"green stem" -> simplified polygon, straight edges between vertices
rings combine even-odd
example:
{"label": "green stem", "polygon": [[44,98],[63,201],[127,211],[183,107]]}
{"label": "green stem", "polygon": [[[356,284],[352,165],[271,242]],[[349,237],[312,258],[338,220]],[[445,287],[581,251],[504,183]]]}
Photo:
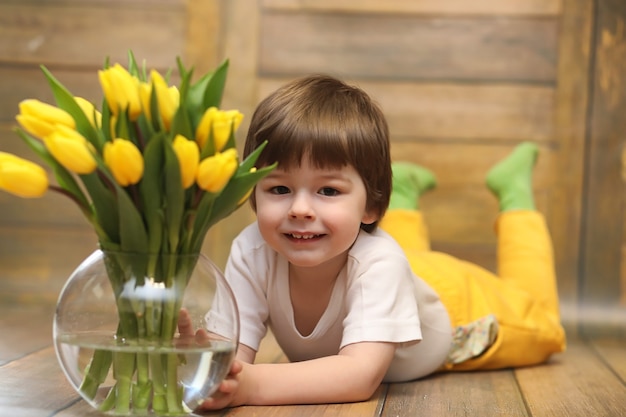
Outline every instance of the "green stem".
{"label": "green stem", "polygon": [[112,355],[111,351],[103,350],[96,350],[85,372],[85,376],[79,389],[88,398],[93,399],[95,396],[99,387],[105,380],[112,362]]}
{"label": "green stem", "polygon": [[135,372],[136,364],[136,358],[134,353],[120,352],[115,352],[113,362],[115,378],[116,379],[115,390],[116,399],[115,412],[118,414],[128,414],[132,403],[131,393],[132,387],[132,379]]}
{"label": "green stem", "polygon": [[166,359],[167,363],[167,397],[168,411],[176,413],[183,413],[182,402],[182,398],[179,394],[177,370],[178,366],[178,356],[175,354],[168,354]]}
{"label": "green stem", "polygon": [[163,379],[163,368],[161,360],[161,356],[159,353],[149,354],[150,358],[150,362],[153,380],[153,395],[152,408],[156,414],[164,414],[167,410],[166,387],[166,383]]}

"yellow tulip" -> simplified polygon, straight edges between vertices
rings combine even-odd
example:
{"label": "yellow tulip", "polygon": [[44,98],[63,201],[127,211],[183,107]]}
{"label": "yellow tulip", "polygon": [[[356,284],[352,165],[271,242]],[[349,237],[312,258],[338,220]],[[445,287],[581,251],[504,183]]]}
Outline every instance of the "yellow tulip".
{"label": "yellow tulip", "polygon": [[46,172],[41,166],[11,154],[0,152],[0,189],[23,198],[30,198],[41,197],[46,191],[48,187],[48,178]]}
{"label": "yellow tulip", "polygon": [[71,115],[65,111],[57,107],[40,101],[35,99],[28,99],[19,103],[20,114],[16,116],[17,120],[24,129],[29,133],[40,138],[43,138],[48,135],[54,130],[56,125],[63,125],[71,128],[75,128],[75,122]]}
{"label": "yellow tulip", "polygon": [[203,115],[199,123],[196,133],[196,141],[201,149],[203,149],[212,131],[213,135],[214,144],[216,153],[221,151],[230,137],[231,131],[235,132],[238,128],[243,118],[243,114],[236,110],[223,111],[219,110],[215,107],[210,107]]}
{"label": "yellow tulip", "polygon": [[131,120],[136,120],[141,113],[141,104],[139,90],[140,81],[137,77],[133,76],[123,67],[119,63],[104,70],[100,70],[98,73],[102,89],[112,113],[116,116],[127,109]]}
{"label": "yellow tulip", "polygon": [[156,93],[158,102],[158,108],[166,130],[170,129],[172,119],[179,105],[179,91],[175,86],[169,87],[161,75],[157,71],[152,70],[151,75],[151,79],[155,89],[156,89]]}
{"label": "yellow tulip", "polygon": [[96,170],[97,164],[93,154],[93,148],[89,142],[77,131],[66,126],[61,125],[57,125],[57,128],[49,135],[44,138],[44,142],[48,150],[57,161],[67,169],[78,174],[88,174]]}
{"label": "yellow tulip", "polygon": [[198,168],[200,155],[198,145],[194,142],[187,139],[181,135],[177,135],[172,144],[174,150],[177,156],[180,167],[181,176],[183,188],[186,189],[193,185]]}
{"label": "yellow tulip", "polygon": [[199,187],[207,191],[214,193],[218,193],[223,189],[235,172],[238,166],[237,153],[236,148],[231,148],[223,152],[219,152],[212,156],[207,158],[200,162],[198,169],[196,181]]}
{"label": "yellow tulip", "polygon": [[101,121],[102,117],[101,113],[97,110],[93,104],[87,100],[81,97],[74,97],[76,102],[80,107],[90,122],[93,127],[98,128],[101,126]]}
{"label": "yellow tulip", "polygon": [[105,144],[103,152],[104,161],[111,171],[115,179],[120,185],[125,187],[132,184],[136,184],[142,177],[144,169],[144,162],[143,157],[139,149],[129,140],[119,138]]}
{"label": "yellow tulip", "polygon": [[174,86],[168,86],[162,76],[156,70],[151,70],[151,83],[140,83],[139,92],[144,112],[152,121],[151,108],[151,96],[153,87],[156,91],[159,113],[165,129],[169,131],[172,120],[179,105],[180,97],[179,90]]}

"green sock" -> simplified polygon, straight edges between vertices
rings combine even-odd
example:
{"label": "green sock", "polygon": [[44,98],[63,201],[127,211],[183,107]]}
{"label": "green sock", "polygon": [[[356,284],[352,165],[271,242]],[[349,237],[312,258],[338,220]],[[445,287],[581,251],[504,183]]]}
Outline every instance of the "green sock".
{"label": "green sock", "polygon": [[501,212],[512,210],[534,210],[535,208],[532,185],[532,179],[533,169],[537,159],[538,153],[538,146],[531,142],[524,142],[516,147],[511,154],[494,166],[489,172],[486,178],[486,185],[498,199]]}
{"label": "green sock", "polygon": [[433,173],[427,169],[415,164],[404,162],[397,162],[392,164],[393,178],[392,190],[389,207],[391,209],[411,209],[415,210],[419,208],[419,197],[425,192],[436,186],[436,179]]}

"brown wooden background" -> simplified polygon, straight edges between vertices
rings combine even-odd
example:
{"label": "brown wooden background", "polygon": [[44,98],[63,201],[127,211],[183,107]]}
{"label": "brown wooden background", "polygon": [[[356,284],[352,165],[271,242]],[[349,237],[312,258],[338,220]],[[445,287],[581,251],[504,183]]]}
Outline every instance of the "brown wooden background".
{"label": "brown wooden background", "polygon": [[[152,66],[163,70],[174,67],[177,54],[201,73],[230,57],[231,65],[224,106],[238,108],[250,117],[257,102],[276,87],[293,78],[311,72],[327,72],[360,85],[380,103],[388,117],[393,135],[393,158],[418,162],[437,172],[439,188],[424,198],[423,205],[435,248],[495,268],[493,224],[498,206],[483,184],[485,172],[523,139],[539,143],[542,152],[535,176],[538,208],[546,214],[554,239],[564,320],[575,331],[574,323],[582,323],[585,330],[626,334],[626,204],[626,153],[623,140],[626,133],[626,3],[617,0],[275,0],[1,0],[0,5],[0,149],[36,159],[12,131],[19,101],[31,97],[51,102],[52,96],[38,65],[44,64],[75,94],[94,100],[102,99],[96,75],[106,56],[125,65],[128,49]],[[96,246],[94,236],[72,203],[51,193],[39,200],[24,200],[0,192],[0,302],[53,302],[67,274]],[[211,231],[204,250],[223,266],[231,238],[253,218],[246,207]]]}

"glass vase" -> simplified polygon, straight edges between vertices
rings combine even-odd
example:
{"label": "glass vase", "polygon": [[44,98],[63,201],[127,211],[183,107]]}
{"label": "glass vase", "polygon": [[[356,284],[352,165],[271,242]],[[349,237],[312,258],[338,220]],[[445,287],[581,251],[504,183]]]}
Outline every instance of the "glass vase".
{"label": "glass vase", "polygon": [[236,353],[239,330],[238,310],[233,294],[220,270],[204,255],[134,254],[97,251],[92,254],[73,272],[60,293],[53,324],[53,335],[56,354],[62,369],[71,384],[90,405],[106,414],[139,416],[162,415],[180,416],[193,415],[193,410],[215,391],[228,372]]}

